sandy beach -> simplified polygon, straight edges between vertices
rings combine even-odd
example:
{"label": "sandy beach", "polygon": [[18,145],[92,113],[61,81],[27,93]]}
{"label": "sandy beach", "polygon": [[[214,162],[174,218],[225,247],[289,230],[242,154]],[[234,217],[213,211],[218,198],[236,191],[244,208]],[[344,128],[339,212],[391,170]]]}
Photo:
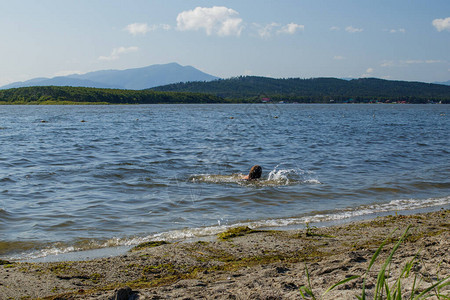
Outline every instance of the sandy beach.
{"label": "sandy beach", "polygon": [[[414,259],[409,275],[401,277],[401,290],[404,297],[410,297],[414,285],[414,293],[419,293],[440,280],[450,275],[450,210],[441,210],[435,212],[411,215],[394,214],[389,216],[324,228],[310,227],[304,230],[282,231],[262,231],[243,228],[230,232],[212,241],[143,244],[124,255],[87,261],[43,263],[0,261],[0,299],[217,299],[301,299],[300,287],[309,285],[305,270],[309,270],[311,290],[318,299],[332,285],[351,276],[361,276],[336,287],[325,295],[322,299],[354,299],[362,293],[363,279],[366,275],[366,295],[373,298],[378,273],[389,254],[406,229],[410,226],[407,237],[399,246],[386,270],[389,287],[393,285],[408,262]],[[387,237],[386,243],[369,272],[365,275],[374,254]],[[431,294],[439,293],[449,297],[450,289],[448,285],[439,291],[432,289]],[[429,299],[438,299],[434,295]]]}

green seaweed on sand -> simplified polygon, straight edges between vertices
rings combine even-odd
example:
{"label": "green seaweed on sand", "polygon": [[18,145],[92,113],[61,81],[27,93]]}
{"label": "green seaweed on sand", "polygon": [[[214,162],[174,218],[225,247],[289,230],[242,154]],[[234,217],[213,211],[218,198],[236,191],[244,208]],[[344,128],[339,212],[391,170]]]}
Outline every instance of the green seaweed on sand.
{"label": "green seaweed on sand", "polygon": [[310,224],[308,223],[306,223],[306,236],[309,237],[324,237],[333,238],[336,237],[331,235],[325,234],[317,233],[317,229],[319,229],[315,226],[310,226]]}
{"label": "green seaweed on sand", "polygon": [[255,232],[255,231],[250,228],[246,226],[239,226],[241,227],[237,227],[231,228],[226,231],[219,234],[218,233],[218,238],[221,240],[225,240],[236,237],[241,236],[243,236],[250,233]]}
{"label": "green seaweed on sand", "polygon": [[148,241],[150,242],[146,242],[139,244],[131,249],[130,251],[132,252],[135,251],[144,250],[142,249],[157,247],[166,244],[170,244],[169,242],[163,241]]}
{"label": "green seaweed on sand", "polygon": [[11,263],[11,262],[4,260],[0,260],[0,265],[10,265]]}

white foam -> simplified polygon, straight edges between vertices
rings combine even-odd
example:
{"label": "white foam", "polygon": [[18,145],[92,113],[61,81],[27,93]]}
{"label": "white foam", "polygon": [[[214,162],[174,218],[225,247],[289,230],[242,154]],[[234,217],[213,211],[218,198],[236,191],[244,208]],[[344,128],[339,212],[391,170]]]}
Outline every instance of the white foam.
{"label": "white foam", "polygon": [[445,197],[424,199],[406,199],[394,200],[388,203],[363,206],[355,208],[350,208],[329,213],[309,215],[296,218],[276,219],[272,219],[248,222],[242,222],[230,225],[222,225],[200,228],[193,228],[159,233],[147,236],[148,237],[134,239],[127,242],[130,245],[153,240],[179,240],[205,236],[214,235],[224,231],[231,227],[242,226],[248,226],[252,228],[275,227],[283,227],[311,223],[317,223],[342,220],[362,216],[391,211],[403,211],[419,209],[437,206],[441,206],[450,205],[450,196]]}
{"label": "white foam", "polygon": [[156,233],[144,237],[124,238],[113,238],[105,242],[99,242],[91,241],[79,247],[70,246],[66,247],[62,246],[51,247],[37,251],[23,253],[7,258],[13,260],[23,260],[40,258],[51,255],[63,254],[76,251],[83,251],[93,249],[123,246],[132,246],[144,242],[157,240],[176,241],[209,236],[213,236],[230,228],[240,226],[248,226],[252,228],[284,227],[296,225],[303,225],[307,223],[318,223],[343,220],[385,212],[403,211],[446,206],[450,205],[450,195],[445,197],[422,199],[399,199],[391,201],[387,203],[366,205],[361,206],[354,208],[343,209],[332,212],[281,219],[271,219],[223,225],[219,220],[218,225],[205,227],[189,228],[164,232]]}
{"label": "white foam", "polygon": [[196,183],[196,182],[215,183],[238,183],[243,180],[242,179],[242,174],[223,175],[205,174],[196,174],[198,175],[194,175],[189,178],[190,181]]}
{"label": "white foam", "polygon": [[49,256],[53,256],[81,250],[83,249],[78,249],[72,246],[68,246],[70,247],[52,247],[30,252],[24,252],[8,257],[8,259],[15,260],[28,260],[40,258]]}
{"label": "white foam", "polygon": [[142,241],[159,240],[157,239],[168,240],[178,240],[217,234],[226,230],[231,227],[242,226],[248,226],[252,228],[275,227],[284,227],[293,225],[297,225],[309,223],[317,223],[342,220],[362,216],[391,211],[403,211],[419,209],[437,206],[441,206],[450,205],[450,196],[445,197],[424,199],[404,199],[394,200],[388,203],[380,204],[375,204],[364,206],[360,206],[356,208],[350,208],[329,213],[309,215],[296,218],[276,219],[272,219],[249,222],[243,222],[230,225],[222,225],[200,228],[196,228],[177,230],[150,235],[142,239],[129,240],[130,244],[138,243]]}

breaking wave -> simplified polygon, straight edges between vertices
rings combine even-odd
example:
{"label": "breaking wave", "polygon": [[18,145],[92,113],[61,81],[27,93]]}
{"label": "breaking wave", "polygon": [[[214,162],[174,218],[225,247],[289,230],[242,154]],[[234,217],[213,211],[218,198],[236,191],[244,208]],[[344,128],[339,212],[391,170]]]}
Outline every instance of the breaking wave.
{"label": "breaking wave", "polygon": [[[186,240],[204,237],[213,236],[232,227],[241,226],[248,226],[252,228],[276,228],[283,229],[283,227],[296,226],[302,227],[308,223],[313,223],[318,224],[328,222],[344,221],[362,217],[374,215],[382,213],[408,211],[412,210],[450,206],[450,195],[445,197],[422,199],[400,199],[381,204],[364,205],[357,207],[331,211],[324,211],[297,217],[278,219],[272,219],[260,220],[230,224],[222,224],[219,219],[217,225],[204,227],[191,228],[187,228],[151,234],[143,237],[114,238],[102,241],[90,240],[84,240],[73,245],[66,245],[59,243],[48,245],[39,250],[31,249],[31,245],[26,245],[27,250],[4,258],[19,260],[26,260],[33,259],[79,251],[83,251],[102,248],[107,248],[123,246],[132,246],[144,242],[156,240],[175,241]],[[105,250],[106,254],[110,252]]]}

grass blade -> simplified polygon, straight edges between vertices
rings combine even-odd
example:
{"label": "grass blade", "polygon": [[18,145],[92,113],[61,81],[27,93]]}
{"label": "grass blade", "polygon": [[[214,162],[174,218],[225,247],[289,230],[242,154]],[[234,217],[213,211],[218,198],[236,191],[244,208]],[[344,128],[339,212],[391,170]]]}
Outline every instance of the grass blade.
{"label": "grass blade", "polygon": [[305,269],[308,285],[308,287],[303,286],[301,287],[300,288],[300,292],[303,299],[305,299],[305,295],[303,293],[304,290],[308,295],[310,295],[313,300],[317,300],[316,299],[312,291],[310,279],[310,277],[306,263],[305,264]]}
{"label": "grass blade", "polygon": [[399,279],[398,282],[397,294],[395,298],[396,300],[400,300],[402,299],[401,292],[401,284]]}
{"label": "grass blade", "polygon": [[365,296],[366,296],[365,291],[366,280],[369,272],[371,268],[375,262],[381,251],[384,246],[390,238],[392,235],[397,229],[395,229],[382,243],[372,257],[365,275],[362,288],[362,294],[360,298],[360,300],[364,300],[366,299]]}
{"label": "grass blade", "polygon": [[415,275],[412,288],[411,293],[410,299],[413,299],[415,288],[417,276],[417,274],[415,274]]}
{"label": "grass blade", "polygon": [[328,288],[322,295],[323,296],[329,292],[330,291],[334,289],[334,288],[347,282],[360,277],[359,275],[354,275],[352,276],[342,280],[339,282]]}
{"label": "grass blade", "polygon": [[378,299],[378,291],[382,291],[385,281],[385,272],[387,267],[390,263],[394,254],[400,245],[404,240],[406,237],[411,225],[409,225],[401,237],[392,250],[389,256],[386,260],[378,274],[377,280],[377,284],[374,299]]}
{"label": "grass blade", "polygon": [[[426,289],[421,293],[414,298],[415,299],[419,299],[422,297],[426,296],[430,291],[436,287],[438,287],[438,290],[445,286],[450,285],[450,282],[446,282],[445,281],[449,279],[450,277],[450,276],[447,277],[437,282]],[[445,282],[446,283],[442,284],[444,282]]]}
{"label": "grass blade", "polygon": [[[418,256],[418,253],[406,264],[401,273],[397,279],[394,283],[391,288],[393,291],[396,287],[396,290],[393,295],[393,299],[397,299],[395,298],[399,296],[394,296],[398,293],[399,294],[401,294],[401,282],[400,282],[402,278],[406,278],[409,277],[409,274],[413,266],[417,256]],[[415,285],[415,280],[414,283]]]}

